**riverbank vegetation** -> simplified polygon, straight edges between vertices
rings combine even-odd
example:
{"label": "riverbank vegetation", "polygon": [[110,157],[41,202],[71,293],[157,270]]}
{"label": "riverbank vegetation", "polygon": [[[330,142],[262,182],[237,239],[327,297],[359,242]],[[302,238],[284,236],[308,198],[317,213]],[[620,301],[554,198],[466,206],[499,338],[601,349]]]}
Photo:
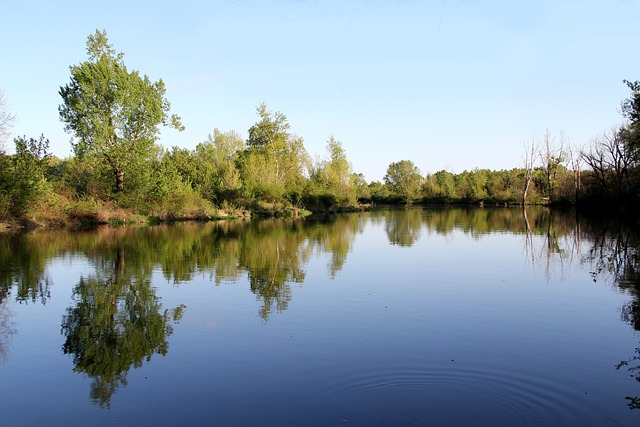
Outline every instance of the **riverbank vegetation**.
{"label": "riverbank vegetation", "polygon": [[237,131],[216,129],[193,149],[162,147],[158,138],[160,125],[183,131],[180,117],[171,113],[163,81],[152,82],[148,77],[126,67],[122,56],[108,43],[106,31],[97,31],[87,38],[87,61],[70,67],[70,81],[58,90],[62,99],[58,115],[72,137],[73,156],[62,159],[50,155],[48,138],[20,136],[14,139],[15,154],[7,155],[6,146],[14,118],[0,92],[0,221],[4,228],[21,225],[72,226],[101,223],[121,224],[190,219],[203,220],[261,215],[294,217],[314,212],[332,212],[364,209],[380,203],[495,204],[560,204],[633,207],[639,205],[640,119],[640,82],[624,81],[632,95],[622,102],[621,110],[627,122],[600,134],[583,146],[572,145],[564,132],[554,136],[550,131],[525,143],[522,163],[510,170],[475,169],[456,174],[445,170],[423,174],[410,159],[390,163],[383,181],[367,182],[363,175],[353,170],[342,143],[332,135],[327,140],[325,158],[312,159],[305,148],[303,138],[295,134],[284,113],[270,111],[265,103],[257,107],[257,120],[244,140]]}

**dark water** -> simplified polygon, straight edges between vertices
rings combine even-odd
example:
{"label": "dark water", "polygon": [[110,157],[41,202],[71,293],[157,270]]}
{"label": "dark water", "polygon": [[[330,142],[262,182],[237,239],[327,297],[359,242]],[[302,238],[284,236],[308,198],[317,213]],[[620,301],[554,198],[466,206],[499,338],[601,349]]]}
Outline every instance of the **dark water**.
{"label": "dark water", "polygon": [[430,210],[417,208],[315,219],[182,224],[144,228],[105,228],[89,232],[40,232],[0,239],[0,425],[334,425],[338,426],[413,425],[640,425],[640,382],[640,308],[636,233],[620,224],[576,219],[576,214],[503,208]]}

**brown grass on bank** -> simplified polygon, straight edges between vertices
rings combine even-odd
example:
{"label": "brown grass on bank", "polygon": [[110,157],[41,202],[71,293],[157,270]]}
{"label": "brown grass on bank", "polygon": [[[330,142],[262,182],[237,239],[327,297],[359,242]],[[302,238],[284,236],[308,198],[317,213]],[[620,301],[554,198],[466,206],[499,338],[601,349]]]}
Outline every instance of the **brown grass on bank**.
{"label": "brown grass on bank", "polygon": [[85,198],[78,200],[73,200],[63,195],[55,194],[43,199],[30,209],[30,213],[23,219],[23,226],[30,228],[37,227],[62,228],[62,227],[77,228],[102,224],[112,224],[116,225],[138,223],[145,223],[147,218],[131,210],[120,208],[113,203],[98,200],[91,198]]}

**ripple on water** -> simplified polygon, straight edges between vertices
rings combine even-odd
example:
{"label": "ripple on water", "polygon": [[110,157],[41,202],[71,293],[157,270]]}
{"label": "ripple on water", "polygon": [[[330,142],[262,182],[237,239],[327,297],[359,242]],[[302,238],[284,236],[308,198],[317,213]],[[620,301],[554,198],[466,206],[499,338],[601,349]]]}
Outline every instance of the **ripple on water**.
{"label": "ripple on water", "polygon": [[463,368],[452,370],[450,366],[442,366],[421,370],[383,369],[354,371],[346,375],[342,372],[331,375],[325,380],[326,390],[321,390],[325,407],[337,409],[335,424],[359,426],[386,425],[446,425],[520,425],[541,426],[574,424],[579,421],[582,425],[596,424],[595,420],[583,422],[579,418],[584,412],[584,402],[575,401],[575,390],[571,390],[558,379],[529,376],[522,372],[509,372]]}

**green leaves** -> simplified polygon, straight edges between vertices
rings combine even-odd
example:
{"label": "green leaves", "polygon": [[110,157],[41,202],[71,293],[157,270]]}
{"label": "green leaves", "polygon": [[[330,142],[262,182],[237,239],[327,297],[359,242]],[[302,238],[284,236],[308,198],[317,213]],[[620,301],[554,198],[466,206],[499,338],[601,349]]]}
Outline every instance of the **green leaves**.
{"label": "green leaves", "polygon": [[39,139],[20,137],[14,139],[16,154],[10,157],[0,153],[0,218],[7,217],[21,218],[25,216],[31,207],[41,200],[48,188],[45,178],[45,172],[50,156],[48,152],[50,142],[42,134]]}
{"label": "green leaves", "polygon": [[288,194],[298,194],[302,186],[304,169],[307,163],[307,154],[301,138],[289,133],[290,126],[285,115],[279,112],[271,113],[263,102],[257,109],[260,120],[249,129],[249,137],[247,141],[247,147],[240,160],[245,192],[247,196],[271,200],[280,199]]}
{"label": "green leaves", "polygon": [[391,163],[384,178],[385,183],[390,186],[393,192],[407,203],[410,203],[419,196],[421,187],[423,180],[419,169],[409,160],[400,160],[402,161]]}
{"label": "green leaves", "polygon": [[289,132],[290,126],[285,115],[279,112],[272,113],[268,110],[266,104],[262,103],[256,109],[261,120],[254,125],[248,130],[249,136],[247,142],[248,147],[253,148],[264,148],[284,145],[290,136]]}
{"label": "green leaves", "polygon": [[328,158],[320,162],[314,169],[311,176],[312,189],[320,195],[326,198],[329,194],[333,196],[338,205],[343,206],[350,206],[355,205],[357,201],[357,196],[356,177],[353,173],[351,165],[347,158],[341,142],[331,135],[326,145],[328,154]]}
{"label": "green leaves", "polygon": [[169,125],[181,131],[185,129],[177,115],[169,116],[170,104],[165,98],[165,86],[163,81],[151,82],[147,76],[141,76],[137,70],[129,72],[122,60],[123,54],[117,54],[108,41],[104,30],[88,36],[87,51],[90,60],[71,67],[71,82],[59,89],[63,102],[59,108],[60,119],[65,123],[65,130],[75,135],[77,140],[71,144],[77,157],[96,156],[108,165],[115,179],[115,192],[124,191],[124,174],[149,159],[154,144],[157,139],[159,124]]}

